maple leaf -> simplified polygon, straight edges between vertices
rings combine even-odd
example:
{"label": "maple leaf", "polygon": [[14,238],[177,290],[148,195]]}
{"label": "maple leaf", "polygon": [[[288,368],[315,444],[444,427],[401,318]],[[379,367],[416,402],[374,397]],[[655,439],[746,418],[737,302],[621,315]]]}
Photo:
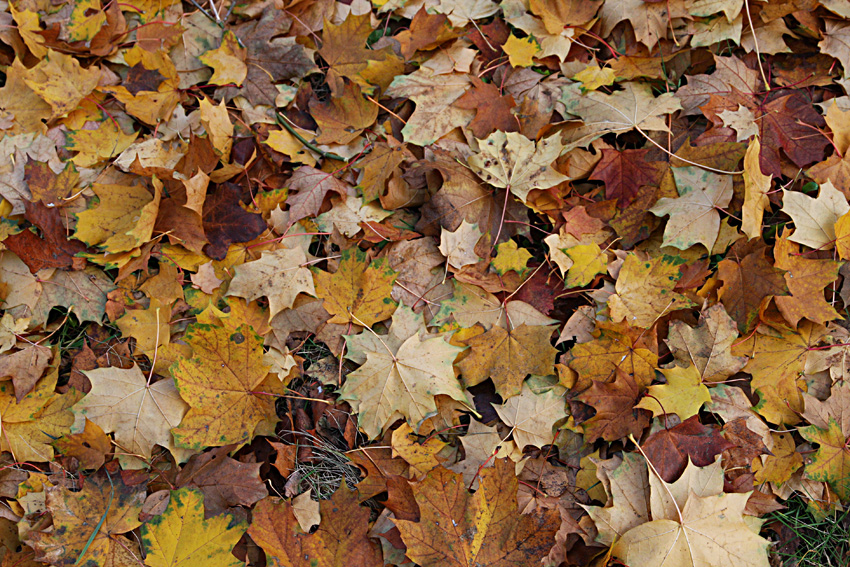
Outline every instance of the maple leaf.
{"label": "maple leaf", "polygon": [[800,320],[805,318],[816,323],[823,324],[841,317],[834,307],[824,299],[824,288],[837,279],[842,263],[837,261],[808,259],[803,256],[800,247],[790,242],[795,233],[789,235],[787,230],[777,241],[774,250],[777,267],[786,271],[784,277],[791,295],[775,297],[776,304],[783,316],[793,327],[797,327]]}
{"label": "maple leaf", "polygon": [[643,132],[650,131],[668,131],[663,115],[671,113],[681,108],[679,101],[672,93],[665,93],[657,98],[653,96],[649,84],[629,82],[623,85],[624,89],[608,95],[597,91],[591,91],[581,94],[578,83],[562,87],[561,101],[569,114],[577,116],[584,121],[588,136],[593,139],[609,132],[626,132],[636,129]]}
{"label": "maple leaf", "polygon": [[[731,494],[723,493],[705,496],[691,492],[684,504],[676,503],[677,517],[669,513],[632,529],[625,533],[612,549],[614,555],[635,567],[645,567],[662,565],[669,560],[672,564],[702,566],[720,565],[728,562],[743,566],[768,567],[767,554],[769,542],[749,528],[743,517],[743,513],[749,494]],[[662,491],[656,488],[653,493]]]}
{"label": "maple leaf", "polygon": [[816,199],[799,192],[783,191],[783,211],[793,219],[796,229],[788,240],[817,249],[831,249],[836,238],[835,233],[835,227],[836,221],[850,210],[847,198],[834,187],[831,182],[827,182],[820,187],[820,191]]}
{"label": "maple leaf", "polygon": [[474,118],[474,111],[457,107],[452,104],[465,94],[470,83],[468,76],[460,73],[436,74],[425,67],[413,73],[395,77],[386,94],[393,97],[406,97],[416,103],[416,108],[402,130],[404,141],[413,144],[423,146],[432,144],[455,128],[466,125]]}
{"label": "maple leaf", "polygon": [[460,386],[452,368],[452,362],[463,349],[449,344],[441,336],[423,339],[415,335],[406,339],[395,351],[382,344],[379,349],[367,350],[365,364],[348,375],[340,393],[340,400],[349,401],[358,416],[358,424],[371,439],[380,437],[382,430],[400,418],[405,419],[417,430],[424,420],[437,412],[434,396],[444,394],[464,404],[473,405]]}
{"label": "maple leaf", "polygon": [[187,567],[191,565],[197,565],[199,561],[211,567],[237,567],[241,562],[230,552],[245,532],[247,528],[246,522],[237,520],[231,514],[224,514],[204,519],[204,498],[197,490],[182,488],[170,491],[170,498],[167,507],[163,513],[145,522],[141,529],[141,541],[148,552],[144,562],[151,567]]}
{"label": "maple leaf", "polygon": [[703,404],[712,401],[707,387],[703,384],[699,370],[693,365],[684,368],[676,367],[661,370],[668,383],[661,385],[653,385],[648,388],[646,397],[642,398],[635,407],[646,409],[653,412],[653,416],[657,417],[663,414],[677,414],[683,421],[695,415],[699,411]]}
{"label": "maple leaf", "polygon": [[570,350],[569,366],[579,374],[579,380],[574,388],[579,391],[589,388],[592,382],[609,382],[614,380],[620,371],[633,376],[636,383],[643,387],[648,387],[655,377],[655,369],[658,364],[658,355],[640,342],[641,337],[636,334],[630,336],[626,325],[625,330],[609,324],[600,327],[600,335],[591,341],[577,345]]}
{"label": "maple leaf", "polygon": [[110,253],[129,251],[150,240],[159,207],[161,195],[160,188],[154,183],[155,191],[153,195],[147,188],[138,186],[102,185],[95,184],[93,189],[98,197],[97,206],[77,214],[78,221],[74,237],[91,246],[98,246]]}
{"label": "maple leaf", "polygon": [[184,340],[192,349],[191,357],[178,357],[171,370],[180,396],[191,407],[180,423],[172,432],[177,446],[199,450],[205,447],[225,445],[230,443],[243,444],[251,440],[257,430],[264,431],[276,420],[273,396],[266,394],[277,379],[262,384],[266,377],[268,368],[263,362],[262,341],[250,326],[230,317],[219,319],[209,316],[187,328]]}
{"label": "maple leaf", "polygon": [[362,131],[374,123],[378,115],[378,106],[364,98],[358,85],[349,81],[344,84],[343,90],[339,97],[334,97],[326,103],[320,103],[314,99],[310,101],[309,109],[321,130],[321,134],[316,139],[317,143],[324,144],[332,143],[341,144],[347,144],[359,136]]}
{"label": "maple leaf", "polygon": [[254,510],[253,520],[248,532],[251,537],[265,552],[270,564],[278,566],[307,567],[314,565],[337,565],[370,566],[380,564],[380,554],[376,544],[367,537],[369,510],[359,505],[357,493],[346,488],[344,482],[331,498],[317,503],[320,520],[318,529],[312,533],[303,529],[296,517],[296,511],[293,505],[276,498],[267,498],[258,503]]}
{"label": "maple leaf", "polygon": [[70,409],[79,398],[79,394],[75,390],[60,396],[54,393],[58,378],[58,367],[50,367],[46,374],[36,383],[35,388],[19,401],[14,394],[13,385],[8,382],[0,382],[0,413],[3,417],[3,435],[0,439],[0,449],[11,452],[15,459],[21,461],[47,462],[52,460],[54,454],[51,442],[69,431],[74,421],[74,416]]}
{"label": "maple leaf", "polygon": [[639,435],[650,422],[650,412],[635,405],[642,390],[633,377],[620,370],[614,380],[610,382],[594,382],[590,387],[579,395],[578,399],[596,410],[595,416],[581,423],[584,433],[588,440],[595,440],[601,438],[610,441],[630,435]]}
{"label": "maple leaf", "polygon": [[689,299],[673,290],[679,275],[679,268],[673,259],[668,257],[652,258],[643,262],[636,253],[629,253],[622,267],[616,285],[617,293],[609,298],[609,306],[613,321],[628,320],[629,324],[643,328],[651,327],[657,320],[669,312],[694,305]]}
{"label": "maple leaf", "polygon": [[763,113],[759,120],[761,146],[760,163],[762,172],[779,177],[781,173],[779,152],[781,148],[791,161],[801,168],[821,159],[829,142],[824,136],[811,136],[811,127],[823,128],[826,124],[823,117],[814,110],[811,104],[802,93],[795,91],[790,94],[775,98],[764,106]]}
{"label": "maple leaf", "polygon": [[734,445],[721,436],[719,428],[700,424],[698,416],[694,415],[676,426],[656,432],[648,437],[643,446],[644,452],[662,479],[668,482],[675,480],[684,472],[689,462],[697,466],[707,466],[714,462],[717,455]]}
{"label": "maple leaf", "polygon": [[697,243],[701,243],[710,252],[713,248],[720,226],[720,218],[718,210],[727,207],[733,196],[731,176],[712,173],[696,167],[672,168],[679,196],[675,199],[661,198],[649,211],[658,216],[670,215],[664,233],[664,245],[684,250]]}
{"label": "maple leaf", "polygon": [[444,228],[441,233],[441,243],[439,247],[440,252],[446,257],[449,264],[455,268],[460,268],[466,265],[475,264],[480,261],[480,257],[475,253],[474,249],[482,235],[476,224],[467,223],[465,219],[456,231],[451,232]]}
{"label": "maple leaf", "polygon": [[77,108],[81,101],[92,92],[99,82],[100,70],[95,66],[83,69],[78,60],[67,54],[48,49],[43,59],[35,66],[27,70],[24,76],[24,83],[52,107],[52,119],[63,117]]}
{"label": "maple leaf", "polygon": [[403,61],[388,47],[378,50],[368,49],[365,45],[368,38],[373,31],[369,14],[357,15],[351,14],[339,26],[325,20],[323,28],[323,41],[319,53],[329,66],[327,79],[333,93],[340,95],[344,92],[342,77],[346,77],[365,86],[372,82],[379,84],[386,89],[389,83],[380,76],[394,77],[401,69]]}
{"label": "maple leaf", "polygon": [[344,183],[335,178],[333,174],[327,173],[308,166],[301,166],[293,174],[289,181],[290,190],[298,192],[286,198],[289,205],[289,222],[294,223],[308,216],[317,215],[327,193],[332,190],[342,196],[346,194],[348,186]]}
{"label": "maple leaf", "polygon": [[718,278],[724,282],[718,294],[727,311],[738,324],[739,329],[743,332],[749,332],[759,316],[760,311],[772,297],[786,295],[787,290],[782,271],[769,263],[765,255],[767,245],[756,240],[756,245],[748,246],[734,247],[718,265]]}
{"label": "maple leaf", "polygon": [[478,77],[471,75],[470,80],[473,87],[453,103],[455,107],[477,111],[476,115],[467,126],[476,138],[485,139],[495,131],[510,132],[515,132],[519,130],[519,122],[511,110],[516,104],[511,94],[503,94],[497,86],[491,83],[485,83]]}
{"label": "maple leaf", "polygon": [[761,170],[758,159],[761,144],[756,136],[748,146],[744,161],[744,174],[745,192],[744,203],[742,207],[742,230],[750,239],[759,237],[761,233],[763,214],[769,206],[769,199],[767,195],[770,189],[772,176],[764,175]]}
{"label": "maple leaf", "polygon": [[506,188],[523,200],[527,201],[528,193],[533,189],[547,189],[570,179],[550,166],[563,151],[563,146],[558,135],[550,136],[536,143],[518,133],[497,131],[484,140],[479,140],[479,153],[470,156],[468,162],[473,171],[482,179],[495,186]]}
{"label": "maple leaf", "polygon": [[504,404],[495,407],[497,413],[504,423],[510,426],[515,441],[518,447],[523,448],[528,445],[539,447],[552,443],[553,438],[552,431],[554,425],[566,417],[564,397],[552,390],[539,394],[531,390],[528,383],[524,383],[520,394],[507,399]]}
{"label": "maple leaf", "polygon": [[698,327],[694,328],[681,321],[671,321],[666,341],[671,352],[677,361],[684,366],[693,364],[699,372],[703,382],[713,383],[720,382],[739,371],[748,363],[746,357],[732,356],[731,349],[738,336],[736,324],[729,316],[721,304],[716,304],[701,313]]}
{"label": "maple leaf", "polygon": [[805,466],[805,476],[810,479],[829,483],[841,499],[850,497],[850,451],[847,447],[846,439],[850,434],[850,414],[846,411],[847,403],[850,399],[850,388],[845,382],[832,386],[830,398],[823,402],[808,394],[803,394],[806,409],[802,414],[812,425],[797,429],[806,440],[821,445],[811,458],[811,462]]}
{"label": "maple leaf", "polygon": [[267,229],[267,225],[261,214],[246,211],[241,204],[242,190],[240,186],[230,183],[224,183],[218,187],[214,193],[207,195],[203,205],[203,226],[205,235],[209,243],[203,247],[204,253],[211,258],[217,260],[224,260],[231,244],[251,241],[261,234]]}
{"label": "maple leaf", "polygon": [[497,254],[491,263],[493,267],[499,275],[504,275],[511,270],[521,274],[525,272],[528,260],[533,256],[526,248],[518,248],[517,243],[513,240],[508,241],[501,243],[497,246]]}
{"label": "maple leaf", "polygon": [[244,463],[228,457],[227,453],[234,449],[232,444],[193,456],[179,472],[175,480],[176,486],[201,489],[204,499],[205,517],[221,514],[234,506],[250,506],[269,495],[259,473],[260,463]]}
{"label": "maple leaf", "polygon": [[464,342],[471,348],[469,352],[457,366],[461,372],[466,385],[472,386],[491,378],[499,395],[506,399],[520,393],[522,383],[528,374],[545,375],[554,373],[554,364],[557,351],[549,344],[554,328],[545,326],[530,326],[523,324],[509,330],[499,326],[494,326],[486,332],[471,338]]}
{"label": "maple leaf", "polygon": [[[272,104],[278,91],[274,84],[294,79],[299,79],[317,70],[314,60],[315,52],[298,43],[296,37],[274,37],[287,33],[293,21],[281,11],[263,12],[261,18],[248,21],[236,26],[234,31],[241,45],[246,46],[245,64],[248,69],[241,89],[230,87],[222,90],[228,100],[240,93],[254,104]],[[198,43],[202,44],[199,55],[204,57],[215,44],[211,38],[203,37]],[[225,44],[226,33],[221,45]],[[206,24],[206,18],[201,18]]]}
{"label": "maple leaf", "polygon": [[754,409],[769,422],[777,424],[797,424],[800,419],[799,414],[803,408],[801,389],[797,382],[803,376],[825,369],[827,364],[824,359],[811,349],[825,337],[826,331],[823,327],[803,321],[797,332],[782,330],[777,337],[757,333],[751,338],[732,349],[734,354],[750,354],[750,359],[743,370],[753,375],[752,384],[753,389],[759,396],[760,400]]}
{"label": "maple leaf", "polygon": [[407,547],[407,557],[424,567],[447,565],[462,567],[479,564],[504,567],[537,561],[552,546],[560,521],[559,515],[554,509],[527,515],[518,515],[516,496],[518,483],[511,462],[500,458],[495,467],[481,470],[479,488],[473,495],[468,492],[460,475],[441,468],[436,469],[422,481],[412,485],[413,493],[420,510],[421,518],[419,522],[398,519],[394,520]]}
{"label": "maple leaf", "polygon": [[344,324],[349,322],[359,325],[370,326],[391,316],[397,306],[390,296],[393,283],[398,274],[389,267],[383,258],[368,263],[366,253],[358,248],[342,250],[339,269],[333,274],[319,270],[313,272],[317,297],[324,299],[324,308],[333,316],[328,323]]}
{"label": "maple leaf", "polygon": [[36,560],[64,566],[79,565],[87,567],[101,567],[107,564],[117,552],[120,557],[122,546],[127,549],[130,541],[117,536],[131,531],[143,524],[138,518],[144,504],[146,492],[144,483],[128,486],[120,476],[104,472],[86,478],[78,492],[59,486],[46,487],[46,505],[53,518],[53,530],[49,532],[30,532],[28,542],[36,551]]}
{"label": "maple leaf", "polygon": [[[134,364],[130,369],[112,367],[83,371],[93,386],[91,391],[72,408],[74,413],[85,416],[108,433],[115,433],[116,443],[127,453],[141,455],[144,460],[151,460],[153,446],[157,444],[175,452],[176,448],[172,439],[171,429],[179,424],[189,407],[179,396],[173,379],[167,378],[153,383],[143,375],[140,369]],[[145,462],[131,457],[121,459],[126,468],[141,468]]]}
{"label": "maple leaf", "polygon": [[312,274],[306,266],[307,258],[302,248],[294,247],[263,253],[260,259],[242,264],[236,268],[236,274],[231,281],[226,295],[243,297],[250,302],[265,295],[269,300],[269,319],[284,309],[291,308],[299,293],[305,293],[312,296],[316,295]]}
{"label": "maple leaf", "polygon": [[659,186],[663,172],[663,163],[646,160],[649,149],[620,151],[607,149],[602,149],[602,157],[595,167],[589,178],[605,182],[606,197],[610,199],[617,198],[619,206],[624,207],[635,200],[642,186]]}

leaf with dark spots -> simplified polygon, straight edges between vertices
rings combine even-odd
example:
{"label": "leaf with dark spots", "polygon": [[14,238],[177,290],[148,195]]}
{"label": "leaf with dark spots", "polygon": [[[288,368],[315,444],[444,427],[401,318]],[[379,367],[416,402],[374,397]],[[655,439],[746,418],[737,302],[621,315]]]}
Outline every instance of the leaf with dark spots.
{"label": "leaf with dark spots", "polygon": [[241,204],[242,190],[240,186],[230,183],[224,183],[218,187],[214,193],[208,195],[205,201],[203,209],[203,226],[209,244],[204,247],[204,253],[211,258],[218,260],[225,259],[230,244],[248,242],[256,238],[267,229],[267,224],[261,214],[246,211]]}

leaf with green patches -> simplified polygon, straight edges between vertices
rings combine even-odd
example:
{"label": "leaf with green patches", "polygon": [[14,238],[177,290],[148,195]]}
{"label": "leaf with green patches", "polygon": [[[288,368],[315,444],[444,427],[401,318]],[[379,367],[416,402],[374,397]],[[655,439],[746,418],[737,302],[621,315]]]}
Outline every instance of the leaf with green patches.
{"label": "leaf with green patches", "polygon": [[172,369],[178,391],[190,407],[179,426],[171,429],[177,446],[199,450],[213,446],[249,443],[257,431],[270,433],[277,418],[275,411],[275,394],[283,394],[284,388],[276,378],[265,383],[269,368],[263,361],[262,340],[246,322],[230,317],[214,318],[211,307],[198,317],[199,321],[189,327],[183,339],[193,349],[192,356],[178,358]]}
{"label": "leaf with green patches", "polygon": [[141,528],[141,541],[147,551],[145,563],[148,567],[186,567],[203,565],[205,567],[237,567],[245,564],[230,552],[248,528],[246,521],[237,521],[231,514],[223,514],[204,520],[203,495],[199,490],[183,488],[171,492],[170,501],[164,513],[146,522]]}

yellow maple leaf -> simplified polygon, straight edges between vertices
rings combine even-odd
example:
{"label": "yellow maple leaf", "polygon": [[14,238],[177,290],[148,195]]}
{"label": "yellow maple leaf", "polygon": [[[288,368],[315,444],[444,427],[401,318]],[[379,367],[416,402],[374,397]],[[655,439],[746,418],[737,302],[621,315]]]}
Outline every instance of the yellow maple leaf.
{"label": "yellow maple leaf", "polygon": [[397,303],[390,296],[397,273],[389,267],[385,259],[368,262],[365,253],[358,248],[342,250],[338,271],[333,274],[319,270],[313,270],[317,297],[324,299],[324,307],[333,317],[327,322],[339,324],[353,323],[358,325],[369,326],[390,317],[397,307]]}
{"label": "yellow maple leaf", "polygon": [[187,488],[171,491],[168,506],[164,512],[144,523],[141,530],[141,541],[148,553],[144,564],[150,567],[192,567],[198,565],[209,567],[237,567],[244,564],[230,552],[247,529],[247,521],[237,521],[231,514],[221,514],[204,520],[204,496],[199,490]]}
{"label": "yellow maple leaf", "polygon": [[182,447],[199,450],[211,446],[249,443],[256,431],[271,432],[270,425],[277,421],[274,394],[283,394],[284,389],[277,378],[265,381],[269,368],[263,361],[262,339],[257,335],[251,326],[232,316],[220,318],[213,316],[213,306],[198,316],[199,321],[189,327],[182,339],[192,348],[192,357],[179,357],[171,369],[180,395],[191,407],[177,428],[172,430],[176,444]]}
{"label": "yellow maple leaf", "polygon": [[511,34],[501,49],[508,55],[511,66],[516,67],[529,67],[534,65],[533,57],[541,51],[539,44],[533,37],[519,38]]}
{"label": "yellow maple leaf", "polygon": [[642,398],[635,407],[646,409],[653,412],[653,416],[657,417],[663,414],[676,414],[684,421],[698,412],[704,403],[711,403],[711,397],[707,387],[703,384],[699,371],[693,364],[685,368],[677,367],[661,370],[667,380],[667,384],[650,386],[646,397]]}

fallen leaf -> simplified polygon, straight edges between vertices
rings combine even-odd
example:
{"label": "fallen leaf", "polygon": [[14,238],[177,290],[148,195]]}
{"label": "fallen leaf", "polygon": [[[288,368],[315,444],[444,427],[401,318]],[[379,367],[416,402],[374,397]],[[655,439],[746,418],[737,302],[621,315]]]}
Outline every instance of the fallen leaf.
{"label": "fallen leaf", "polygon": [[407,547],[406,555],[424,567],[439,565],[485,565],[502,566],[526,564],[544,555],[554,542],[554,535],[560,523],[559,514],[552,510],[519,516],[516,502],[517,480],[510,462],[500,458],[495,467],[482,470],[479,488],[473,495],[468,492],[460,475],[441,468],[436,470],[421,482],[412,484],[413,493],[421,512],[421,521],[394,520]]}
{"label": "fallen leaf", "polygon": [[196,565],[199,560],[212,567],[237,567],[241,562],[230,552],[245,532],[247,527],[246,522],[236,520],[231,514],[224,514],[204,520],[204,499],[198,490],[182,488],[171,492],[167,508],[163,513],[145,522],[141,529],[141,541],[147,552],[145,563],[151,567],[172,567]]}

